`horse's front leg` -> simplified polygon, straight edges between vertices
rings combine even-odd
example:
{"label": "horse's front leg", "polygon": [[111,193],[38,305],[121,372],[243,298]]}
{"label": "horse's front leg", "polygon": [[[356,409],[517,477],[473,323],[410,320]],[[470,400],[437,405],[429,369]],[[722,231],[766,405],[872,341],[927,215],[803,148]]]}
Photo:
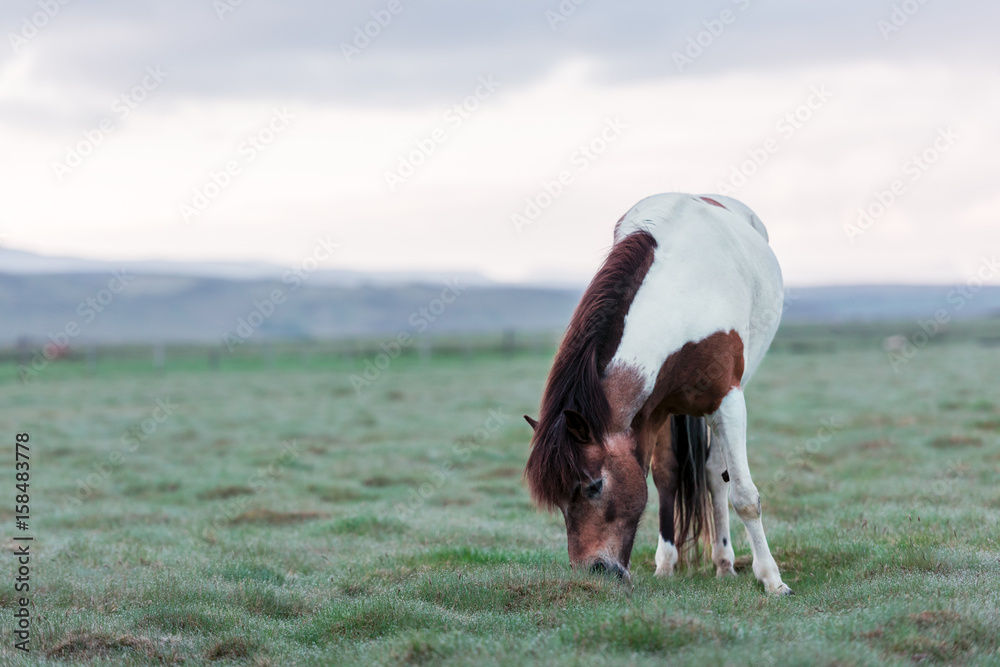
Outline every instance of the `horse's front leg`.
{"label": "horse's front leg", "polygon": [[783,583],[776,563],[771,555],[762,525],[760,495],[751,478],[746,454],[746,431],[747,417],[743,391],[739,388],[734,388],[724,398],[718,410],[709,417],[714,436],[713,447],[720,445],[727,463],[731,484],[729,496],[735,511],[745,525],[753,554],[753,569],[757,579],[763,583],[768,593],[779,595],[792,594],[791,589]]}
{"label": "horse's front leg", "polygon": [[658,543],[655,559],[656,568],[655,572],[656,576],[671,576],[674,572],[678,559],[678,551],[675,544],[675,528],[674,519],[676,484],[675,470],[676,466],[670,435],[669,418],[658,433],[652,461],[652,474],[659,498],[659,526]]}

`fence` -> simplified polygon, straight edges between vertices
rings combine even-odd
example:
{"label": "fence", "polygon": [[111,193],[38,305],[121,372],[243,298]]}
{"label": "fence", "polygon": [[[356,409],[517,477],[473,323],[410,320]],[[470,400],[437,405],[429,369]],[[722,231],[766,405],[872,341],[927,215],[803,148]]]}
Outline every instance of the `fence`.
{"label": "fence", "polygon": [[244,343],[229,349],[225,344],[175,343],[82,344],[70,347],[55,347],[42,340],[23,339],[14,347],[0,348],[0,378],[15,374],[22,380],[28,380],[54,367],[84,375],[95,375],[123,368],[161,372],[169,370],[201,370],[222,371],[249,368],[312,368],[350,365],[392,349],[393,356],[426,362],[450,358],[469,358],[479,355],[552,354],[560,336],[551,332],[521,332],[505,330],[494,334],[475,334],[414,338],[407,344],[396,346],[392,335],[322,341],[290,341],[276,340]]}

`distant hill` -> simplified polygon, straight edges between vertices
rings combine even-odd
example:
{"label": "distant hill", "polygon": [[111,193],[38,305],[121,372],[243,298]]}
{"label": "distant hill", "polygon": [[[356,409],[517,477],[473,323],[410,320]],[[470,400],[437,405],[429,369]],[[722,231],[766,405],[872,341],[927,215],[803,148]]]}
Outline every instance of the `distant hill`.
{"label": "distant hill", "polygon": [[863,322],[923,320],[934,317],[937,312],[943,310],[950,319],[962,320],[1000,317],[1000,286],[986,286],[976,292],[964,291],[955,286],[906,286],[879,285],[875,286],[841,286],[798,288],[788,290],[783,321],[790,322]]}
{"label": "distant hill", "polygon": [[252,328],[255,342],[268,339],[321,339],[376,334],[380,335],[498,331],[505,328],[533,331],[561,330],[565,325],[579,296],[577,292],[550,289],[474,286],[459,282],[458,295],[445,290],[445,283],[346,287],[312,285],[310,281],[297,288],[278,280],[240,281],[182,276],[137,276],[117,295],[109,289],[110,274],[66,274],[18,276],[0,275],[0,345],[9,345],[22,336],[41,340],[75,322],[79,329],[74,342],[221,341],[226,333],[237,333],[241,318]]}
{"label": "distant hill", "polygon": [[[71,331],[71,343],[184,342],[221,342],[224,336],[251,333],[254,341],[334,338],[375,335],[380,336],[490,332],[511,329],[528,332],[563,331],[584,288],[502,285],[473,274],[459,276],[457,298],[444,289],[450,274],[369,274],[346,272],[316,272],[299,285],[282,277],[284,270],[270,265],[227,264],[131,263],[126,286],[112,280],[117,264],[47,258],[0,249],[0,345],[9,346],[22,338],[45,342],[50,334]],[[926,320],[942,309],[951,319],[1000,318],[1000,287],[987,287],[967,297],[948,286],[845,286],[790,289],[783,321],[824,323]],[[277,290],[282,302],[269,304]]]}

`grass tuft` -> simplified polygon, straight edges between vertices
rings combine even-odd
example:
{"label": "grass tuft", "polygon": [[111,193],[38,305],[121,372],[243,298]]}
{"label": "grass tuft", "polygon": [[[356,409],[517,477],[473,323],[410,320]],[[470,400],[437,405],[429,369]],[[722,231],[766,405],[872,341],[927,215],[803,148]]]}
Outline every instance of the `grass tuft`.
{"label": "grass tuft", "polygon": [[217,615],[189,609],[167,609],[144,615],[138,620],[138,626],[142,628],[156,628],[170,633],[189,634],[194,633],[211,634],[227,627],[227,623]]}
{"label": "grass tuft", "polygon": [[310,485],[307,490],[324,502],[335,503],[347,503],[366,500],[371,500],[370,496],[346,485],[332,486]]}
{"label": "grass tuft", "polygon": [[271,568],[266,566],[242,562],[225,566],[220,573],[223,578],[229,581],[239,582],[248,581],[254,581],[281,586],[285,581],[285,576]]}
{"label": "grass tuft", "polygon": [[904,656],[917,663],[928,662],[951,664],[964,662],[974,653],[996,654],[998,642],[997,628],[985,626],[980,622],[952,610],[938,610],[920,612],[897,617],[873,631],[864,633],[862,637],[886,652]]}
{"label": "grass tuft", "polygon": [[231,637],[220,641],[214,644],[211,648],[206,651],[205,656],[209,661],[218,661],[222,660],[233,661],[246,661],[255,655],[260,649],[259,644],[255,642],[242,637]]}
{"label": "grass tuft", "polygon": [[356,516],[336,520],[331,527],[331,532],[335,534],[360,535],[377,535],[391,536],[406,531],[408,527],[401,521],[394,518],[389,519],[371,516]]}
{"label": "grass tuft", "polygon": [[232,520],[233,524],[253,523],[275,525],[282,525],[293,524],[328,516],[328,515],[318,512],[311,511],[289,512],[282,512],[261,508],[255,508],[242,513]]}
{"label": "grass tuft", "polygon": [[427,630],[444,625],[448,622],[438,611],[418,603],[402,600],[394,596],[379,595],[364,599],[354,600],[332,605],[324,612],[318,614],[311,625],[297,632],[297,639],[303,643],[320,644],[348,641],[352,642],[369,641],[406,631]]}
{"label": "grass tuft", "polygon": [[244,495],[250,495],[254,493],[253,489],[245,486],[225,486],[208,490],[198,494],[197,498],[201,500],[222,500]]}
{"label": "grass tuft", "polygon": [[580,648],[591,650],[603,650],[608,649],[628,654],[635,652],[662,654],[696,644],[703,644],[718,639],[715,633],[709,629],[698,619],[674,616],[667,613],[632,610],[620,615],[598,621],[586,615],[583,622],[564,632],[565,639]]}
{"label": "grass tuft", "polygon": [[125,654],[143,657],[163,662],[163,657],[158,653],[156,644],[149,639],[132,635],[113,636],[105,633],[76,632],[65,637],[46,652],[47,657],[56,659],[89,662]]}
{"label": "grass tuft", "polygon": [[396,486],[411,486],[417,483],[418,479],[407,477],[391,477],[383,475],[378,475],[367,478],[362,482],[364,486],[372,488],[382,488]]}
{"label": "grass tuft", "polygon": [[939,449],[944,449],[966,447],[981,447],[984,443],[981,438],[972,436],[963,436],[951,435],[953,436],[941,437],[936,438],[930,442],[930,446]]}

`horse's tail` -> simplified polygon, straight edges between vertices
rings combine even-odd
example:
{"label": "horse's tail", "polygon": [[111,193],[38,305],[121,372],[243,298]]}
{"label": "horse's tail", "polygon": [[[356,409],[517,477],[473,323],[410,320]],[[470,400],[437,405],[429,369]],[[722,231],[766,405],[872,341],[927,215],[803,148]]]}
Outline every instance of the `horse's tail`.
{"label": "horse's tail", "polygon": [[706,467],[708,452],[708,427],[705,418],[682,415],[675,415],[671,421],[671,440],[676,464],[675,477],[675,542],[681,556],[696,546],[700,537],[710,544],[712,515],[710,492],[708,486]]}

